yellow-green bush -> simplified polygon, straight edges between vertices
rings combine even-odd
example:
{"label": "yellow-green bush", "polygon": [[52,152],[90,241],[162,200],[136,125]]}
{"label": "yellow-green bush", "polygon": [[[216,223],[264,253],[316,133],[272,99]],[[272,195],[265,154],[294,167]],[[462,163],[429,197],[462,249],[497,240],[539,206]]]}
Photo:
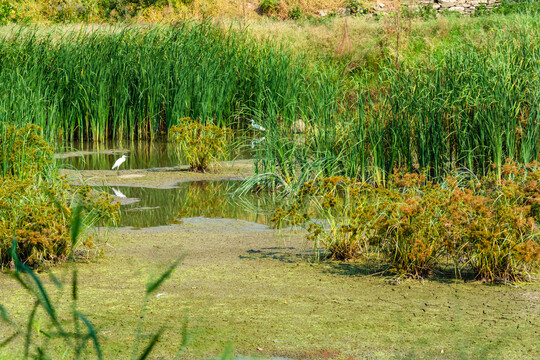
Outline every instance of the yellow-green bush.
{"label": "yellow-green bush", "polygon": [[[88,187],[71,187],[65,178],[58,176],[53,167],[53,149],[40,135],[40,128],[34,125],[28,125],[19,127],[0,124],[0,163],[2,172],[0,174],[0,267],[9,266],[11,262],[11,250],[13,239],[17,241],[17,254],[20,260],[28,266],[35,268],[49,265],[66,259],[71,250],[71,240],[70,236],[72,204],[80,204],[83,209],[82,215],[83,225],[90,226],[103,220],[117,222],[119,204],[111,204],[112,199],[106,194],[94,192]],[[85,239],[84,246],[93,247],[91,239]]]}
{"label": "yellow-green bush", "polygon": [[31,124],[19,127],[0,123],[0,166],[0,176],[14,176],[20,178],[31,177],[42,174],[52,163],[54,150],[43,138],[40,134],[41,130],[38,126]]}
{"label": "yellow-green bush", "polygon": [[220,127],[213,125],[206,125],[193,121],[189,118],[184,118],[179,120],[179,124],[171,127],[169,134],[170,139],[178,145],[177,152],[179,158],[186,160],[194,171],[205,172],[211,162],[221,160],[228,152],[228,148],[232,133],[231,128]]}

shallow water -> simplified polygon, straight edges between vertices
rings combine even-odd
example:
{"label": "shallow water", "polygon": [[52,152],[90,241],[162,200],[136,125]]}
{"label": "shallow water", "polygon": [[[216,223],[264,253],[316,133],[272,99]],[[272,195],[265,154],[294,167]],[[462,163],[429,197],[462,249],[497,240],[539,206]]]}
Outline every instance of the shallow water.
{"label": "shallow water", "polygon": [[121,216],[120,227],[127,226],[137,228],[160,226],[181,222],[183,218],[203,217],[208,218],[222,218],[246,220],[270,226],[270,211],[275,208],[275,203],[268,194],[249,194],[239,197],[229,195],[240,186],[240,181],[198,181],[181,183],[176,188],[168,189],[161,189],[141,187],[100,187],[100,189],[116,197],[121,203]]}
{"label": "shallow water", "polygon": [[[175,150],[175,145],[170,143],[155,141],[151,142],[145,141],[134,142],[124,141],[122,142],[117,141],[104,143],[92,142],[75,142],[59,146],[60,149],[57,154],[57,160],[62,168],[76,169],[81,170],[109,170],[120,156],[125,154],[129,156],[126,162],[122,164],[121,169],[142,169],[179,166],[184,163],[178,156]],[[250,145],[252,140],[239,135],[233,140],[240,145],[234,147],[240,150],[233,151],[223,160],[246,159],[251,157]]]}

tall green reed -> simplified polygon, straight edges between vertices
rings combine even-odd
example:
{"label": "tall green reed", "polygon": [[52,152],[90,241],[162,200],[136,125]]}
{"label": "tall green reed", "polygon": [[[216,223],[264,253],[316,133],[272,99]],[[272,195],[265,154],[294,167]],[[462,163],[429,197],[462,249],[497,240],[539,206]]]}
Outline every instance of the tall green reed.
{"label": "tall green reed", "polygon": [[310,65],[304,57],[285,50],[269,41],[256,41],[242,32],[217,28],[208,23],[184,22],[173,26],[153,26],[148,28],[123,26],[114,29],[86,28],[72,32],[24,28],[4,36],[0,41],[0,57],[3,63],[0,73],[0,122],[31,122],[40,125],[49,137],[69,139],[91,139],[101,141],[110,138],[153,138],[164,132],[181,118],[189,117],[224,127],[254,117],[265,122],[280,119],[290,122],[308,107],[317,117],[332,100],[335,81],[333,73],[320,75],[319,69]]}
{"label": "tall green reed", "polygon": [[[537,159],[539,135],[540,45],[537,23],[524,26],[517,26],[504,32],[492,30],[489,42],[465,40],[458,44],[442,44],[423,60],[413,63],[404,63],[398,69],[390,58],[373,81],[362,81],[356,95],[354,111],[339,89],[333,96],[333,104],[319,104],[327,110],[318,111],[316,116],[308,117],[308,129],[298,143],[299,135],[286,132],[290,124],[279,123],[258,151],[271,171],[279,171],[287,176],[293,171],[304,173],[315,166],[318,172],[329,175],[347,175],[383,184],[394,168],[404,168],[408,171],[421,171],[426,169],[430,178],[439,179],[456,170],[466,169],[477,174],[486,174],[493,165],[500,180],[503,163],[508,159],[524,163]],[[310,102],[307,108],[319,106],[316,102]]]}

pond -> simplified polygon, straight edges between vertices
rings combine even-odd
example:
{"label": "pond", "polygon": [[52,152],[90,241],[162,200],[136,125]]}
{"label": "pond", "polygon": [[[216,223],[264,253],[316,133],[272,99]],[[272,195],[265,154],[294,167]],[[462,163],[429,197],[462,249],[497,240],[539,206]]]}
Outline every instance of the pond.
{"label": "pond", "polygon": [[121,204],[121,219],[119,224],[120,228],[126,226],[137,228],[160,226],[181,222],[183,218],[191,218],[195,217],[239,219],[266,225],[270,225],[271,212],[275,207],[274,199],[268,194],[259,194],[251,193],[241,196],[230,195],[241,185],[241,181],[194,181],[180,183],[174,188],[168,189],[120,186],[116,187],[99,187],[99,189],[113,195]]}
{"label": "pond", "polygon": [[[167,225],[179,222],[184,218],[202,217],[207,218],[223,218],[245,220],[265,225],[270,225],[271,212],[275,207],[275,202],[269,193],[259,194],[249,193],[240,197],[231,194],[241,186],[241,181],[199,181],[181,182],[166,188],[156,188],[150,183],[141,182],[135,186],[122,186],[121,182],[116,186],[96,186],[96,190],[107,192],[121,203],[121,214],[120,227],[144,228]],[[128,161],[121,166],[121,171],[143,169],[157,174],[173,170],[180,164],[173,144],[165,142],[128,142],[109,142],[103,143],[93,142],[71,143],[60,147],[60,152],[55,156],[60,167],[79,171],[92,170],[110,170],[117,158],[124,154],[129,156]],[[241,142],[240,150],[230,154],[228,159],[247,159],[251,157],[251,139],[237,135],[234,140],[237,146]]]}

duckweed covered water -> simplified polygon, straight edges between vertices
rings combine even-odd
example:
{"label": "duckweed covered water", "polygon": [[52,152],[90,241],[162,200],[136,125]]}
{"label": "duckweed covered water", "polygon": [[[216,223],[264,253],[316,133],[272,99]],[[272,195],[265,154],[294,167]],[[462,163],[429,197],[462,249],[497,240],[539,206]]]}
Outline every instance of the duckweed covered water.
{"label": "duckweed covered water", "polygon": [[106,187],[101,189],[114,196],[122,203],[120,227],[127,226],[137,228],[160,226],[181,222],[183,218],[201,217],[210,218],[224,218],[245,220],[270,226],[270,211],[275,208],[275,203],[269,194],[249,194],[239,197],[230,194],[240,186],[241,181],[199,181],[181,183],[176,188],[168,189],[161,189],[142,187]]}

